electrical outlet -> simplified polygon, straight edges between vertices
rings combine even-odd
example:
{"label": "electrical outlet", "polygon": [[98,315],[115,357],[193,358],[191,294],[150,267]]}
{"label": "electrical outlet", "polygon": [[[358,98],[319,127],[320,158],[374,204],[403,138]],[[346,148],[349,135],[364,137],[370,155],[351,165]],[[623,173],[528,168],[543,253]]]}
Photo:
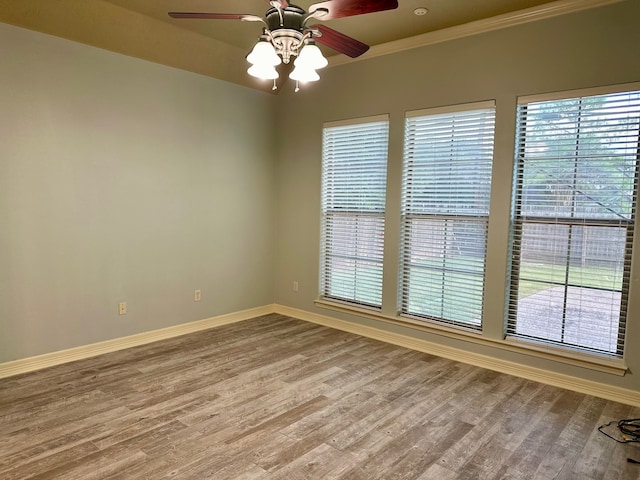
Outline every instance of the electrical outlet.
{"label": "electrical outlet", "polygon": [[299,290],[299,285],[298,281],[293,281],[293,287],[292,287],[294,292],[298,292]]}
{"label": "electrical outlet", "polygon": [[201,301],[202,295],[201,290],[197,289],[194,293],[194,301]]}
{"label": "electrical outlet", "polygon": [[118,305],[118,311],[119,315],[125,315],[127,312],[127,303],[125,302],[120,302]]}

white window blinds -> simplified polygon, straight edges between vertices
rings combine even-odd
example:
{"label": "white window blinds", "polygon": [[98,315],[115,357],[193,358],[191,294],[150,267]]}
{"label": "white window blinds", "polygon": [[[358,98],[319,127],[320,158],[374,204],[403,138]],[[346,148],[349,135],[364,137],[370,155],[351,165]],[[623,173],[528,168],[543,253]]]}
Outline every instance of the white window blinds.
{"label": "white window blinds", "polygon": [[402,203],[401,310],[403,314],[476,328],[481,326],[487,234],[494,138],[495,110],[494,101],[454,108],[415,112],[406,116],[405,129]]}
{"label": "white window blinds", "polygon": [[387,156],[388,152],[388,117],[384,116],[336,124],[326,124],[323,130],[322,207],[321,280],[321,297],[340,300],[380,308],[382,301],[382,288]]}
{"label": "white window blinds", "polygon": [[539,101],[521,100],[518,109],[516,169],[514,192],[513,249],[508,310],[508,332],[512,335],[579,349],[619,356],[623,353],[632,240],[638,185],[637,169],[639,145],[640,91],[625,92]]}

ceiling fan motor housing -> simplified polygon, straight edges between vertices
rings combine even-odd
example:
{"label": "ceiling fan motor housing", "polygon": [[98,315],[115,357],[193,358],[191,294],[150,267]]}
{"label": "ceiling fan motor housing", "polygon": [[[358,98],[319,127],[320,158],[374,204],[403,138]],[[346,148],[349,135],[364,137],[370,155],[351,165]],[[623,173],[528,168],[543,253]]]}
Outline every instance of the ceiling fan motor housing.
{"label": "ceiling fan motor housing", "polygon": [[299,7],[294,5],[290,5],[283,9],[271,8],[266,12],[266,19],[268,27],[271,31],[281,28],[294,29],[302,32],[306,11]]}
{"label": "ceiling fan motor housing", "polygon": [[267,11],[266,16],[266,22],[279,54],[282,55],[282,59],[285,64],[289,63],[291,55],[298,55],[301,46],[304,38],[303,25],[306,13],[303,9],[294,5],[289,5],[283,9],[272,8]]}

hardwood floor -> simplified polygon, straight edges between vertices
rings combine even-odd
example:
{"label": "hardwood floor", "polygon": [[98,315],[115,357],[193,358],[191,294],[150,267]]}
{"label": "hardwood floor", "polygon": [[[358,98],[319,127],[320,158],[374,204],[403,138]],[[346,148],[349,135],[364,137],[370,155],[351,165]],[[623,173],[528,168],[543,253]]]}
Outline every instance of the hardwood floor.
{"label": "hardwood floor", "polygon": [[611,420],[640,417],[640,409],[439,358],[282,316],[268,316],[6,379],[0,380],[0,479],[25,479],[257,479],[428,480],[471,479],[640,479],[640,465],[626,463],[627,456],[640,459],[640,447],[615,443],[597,431],[598,426]]}

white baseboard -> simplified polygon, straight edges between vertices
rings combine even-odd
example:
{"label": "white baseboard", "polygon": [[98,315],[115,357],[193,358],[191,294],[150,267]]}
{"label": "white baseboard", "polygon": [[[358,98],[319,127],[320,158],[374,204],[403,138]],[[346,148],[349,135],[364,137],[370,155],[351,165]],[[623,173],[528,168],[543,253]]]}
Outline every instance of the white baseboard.
{"label": "white baseboard", "polygon": [[274,304],[259,307],[165,328],[73,348],[21,359],[0,364],[0,378],[4,378],[45,368],[120,350],[150,343],[224,325],[246,320],[275,312]]}
{"label": "white baseboard", "polygon": [[640,407],[640,392],[537,368],[484,355],[468,352],[436,343],[349,322],[310,312],[276,304],[275,313],[284,315],[348,332],[396,345],[484,368],[550,385],[559,387],[634,406]]}
{"label": "white baseboard", "polygon": [[418,351],[496,371],[630,405],[640,407],[640,392],[541,369],[461,350],[436,343],[353,323],[314,313],[277,304],[273,304],[143,333],[13,361],[0,364],[0,379],[49,367],[162,340],[242,321],[272,313],[276,313],[374,339]]}

